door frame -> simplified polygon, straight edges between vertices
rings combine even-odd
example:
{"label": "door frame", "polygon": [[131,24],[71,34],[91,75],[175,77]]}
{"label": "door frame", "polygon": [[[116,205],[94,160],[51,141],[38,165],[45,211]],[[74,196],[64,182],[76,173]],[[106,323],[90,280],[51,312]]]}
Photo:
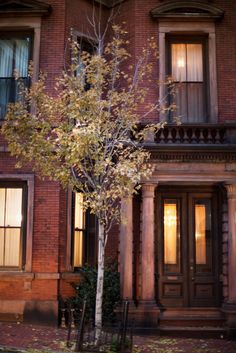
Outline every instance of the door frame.
{"label": "door frame", "polygon": [[[220,306],[221,293],[220,272],[222,265],[220,246],[221,242],[221,215],[220,204],[221,195],[220,188],[216,186],[199,186],[161,185],[156,189],[155,214],[156,223],[155,236],[155,246],[156,296],[157,302],[160,307],[216,307]],[[214,288],[214,300],[211,306],[205,298],[194,298],[194,287],[190,281],[192,274],[190,268],[190,256],[189,252],[192,247],[192,252],[196,251],[193,243],[190,247],[190,232],[193,232],[193,216],[192,212],[189,220],[185,219],[189,209],[192,207],[191,202],[195,198],[211,198],[212,202],[212,232],[214,235],[212,242],[212,250],[214,254],[212,258],[212,267],[214,283],[212,288]],[[164,273],[164,249],[163,228],[163,205],[164,199],[173,198],[180,199],[180,232],[185,239],[180,238],[180,247],[187,261],[182,260],[180,264],[181,268],[181,274],[175,273],[168,273],[168,275]],[[165,294],[165,283],[168,284],[170,290],[176,291],[176,296],[168,295]],[[212,281],[208,279],[210,283]]]}

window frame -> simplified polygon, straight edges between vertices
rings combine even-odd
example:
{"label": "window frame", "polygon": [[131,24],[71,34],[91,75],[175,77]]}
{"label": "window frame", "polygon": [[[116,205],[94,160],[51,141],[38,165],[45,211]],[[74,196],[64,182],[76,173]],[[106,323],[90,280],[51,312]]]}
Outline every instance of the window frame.
{"label": "window frame", "polygon": [[[217,87],[216,57],[215,23],[211,21],[192,21],[174,22],[169,20],[163,19],[159,19],[159,34],[158,38],[159,42],[159,78],[160,82],[165,82],[167,77],[166,58],[166,49],[167,43],[166,38],[171,35],[176,36],[186,35],[195,37],[198,36],[207,36],[208,39],[207,50],[209,73],[208,81],[209,83],[209,100],[209,116],[208,123],[217,123],[218,119],[218,110]],[[162,83],[159,87],[159,96],[162,103],[166,102],[166,85]],[[166,113],[161,111],[160,116],[160,120],[166,120]]]}
{"label": "window frame", "polygon": [[32,273],[32,256],[33,234],[33,217],[34,209],[33,205],[34,199],[34,174],[0,174],[0,185],[22,185],[24,184],[27,189],[25,195],[22,196],[25,197],[25,216],[24,229],[25,235],[24,242],[22,245],[22,260],[21,267],[0,267],[0,273],[8,272],[17,273],[21,272]]}
{"label": "window frame", "polygon": [[[13,189],[21,189],[22,191],[21,209],[22,213],[22,217],[21,226],[13,228],[20,228],[20,239],[19,260],[19,266],[12,266],[0,265],[0,270],[10,269],[11,270],[18,270],[23,268],[25,264],[26,248],[25,250],[26,242],[26,222],[27,213],[26,215],[27,193],[27,184],[24,182],[16,182],[8,181],[10,182],[4,181],[0,182],[0,189],[6,189],[4,190]],[[4,226],[0,226],[0,229],[4,229],[5,230],[11,228],[12,228],[12,226],[2,225]],[[6,198],[5,201],[4,208],[6,208]]]}
{"label": "window frame", "polygon": [[[74,251],[74,217],[73,192],[70,188],[67,192],[67,229],[66,252],[66,259],[65,270],[68,272],[75,272],[75,273],[79,271],[80,267],[75,267],[73,263]],[[91,241],[90,232],[91,228],[89,227],[91,214],[90,215],[89,210],[86,210],[84,215],[85,219],[85,229],[83,230],[83,234],[85,241],[83,241],[83,255],[82,266],[86,264],[93,265],[91,266],[96,266],[97,260],[97,228],[98,230],[96,216],[92,215],[94,218],[94,222],[95,228],[93,241]],[[92,244],[93,250],[91,255],[90,249]]]}
{"label": "window frame", "polygon": [[[0,29],[0,39],[2,40],[7,39],[11,39],[13,40],[18,39],[22,39],[26,37],[30,37],[29,52],[29,56],[27,66],[28,67],[33,58],[33,51],[34,35],[33,31],[27,30],[21,30],[17,32],[13,29],[14,30],[8,29],[10,30],[5,31]],[[30,79],[27,74],[28,81],[26,85],[23,86],[28,87],[30,86]],[[5,120],[5,116],[3,114],[2,118],[0,114],[0,122]],[[13,102],[17,102],[17,98],[15,94],[13,101]],[[14,76],[12,72],[12,75],[5,78],[10,78],[14,79]],[[11,98],[7,103],[6,101],[6,108],[8,104],[12,102]],[[27,77],[19,76],[19,79],[23,78],[24,79]],[[13,61],[15,60],[15,56],[14,55]],[[4,78],[0,77],[0,80]]]}
{"label": "window frame", "polygon": [[41,27],[41,16],[30,16],[14,17],[8,16],[10,17],[5,17],[1,18],[0,25],[0,33],[5,33],[9,32],[12,33],[14,32],[19,34],[25,32],[32,33],[32,53],[31,57],[34,64],[32,78],[32,82],[35,82],[37,80],[39,72],[40,45]]}
{"label": "window frame", "polygon": [[[203,80],[202,82],[203,86],[202,90],[205,116],[203,120],[199,123],[209,123],[210,114],[209,113],[210,110],[208,86],[209,88],[209,75],[208,44],[208,36],[206,35],[177,34],[166,34],[166,71],[168,75],[172,77],[172,59],[171,44],[202,44],[203,73]],[[170,111],[168,117],[168,123],[172,123],[172,116],[170,116],[174,113]],[[178,90],[178,85],[182,81],[173,81]],[[171,96],[169,94],[168,99],[168,105],[172,104],[171,100]],[[195,124],[190,120],[183,124]],[[183,81],[185,84],[191,83],[194,81]],[[188,99],[187,102],[188,105]]]}

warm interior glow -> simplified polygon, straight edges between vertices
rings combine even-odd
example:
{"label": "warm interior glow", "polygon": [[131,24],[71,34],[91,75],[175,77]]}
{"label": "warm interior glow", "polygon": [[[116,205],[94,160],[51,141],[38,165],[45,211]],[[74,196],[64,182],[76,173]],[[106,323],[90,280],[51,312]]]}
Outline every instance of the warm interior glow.
{"label": "warm interior glow", "polygon": [[22,212],[22,188],[0,188],[0,253],[0,266],[11,266],[18,267],[20,264],[20,254],[21,234]]}
{"label": "warm interior glow", "polygon": [[177,44],[171,44],[171,60],[172,68],[171,73],[175,81],[180,82],[203,82],[203,51],[202,44],[198,43],[179,43]]}
{"label": "warm interior glow", "polygon": [[195,205],[195,238],[196,258],[196,264],[206,264],[206,206],[202,204],[203,205]]}
{"label": "warm interior glow", "polygon": [[165,203],[164,206],[164,263],[167,264],[176,264],[177,262],[177,207],[176,203]]}
{"label": "warm interior glow", "polygon": [[81,231],[75,231],[74,238],[74,266],[77,267],[81,267],[83,264],[83,232]]}
{"label": "warm interior glow", "polygon": [[74,213],[75,211],[74,226],[74,266],[77,267],[81,267],[83,264],[83,235],[85,227],[85,216],[83,208],[83,194],[78,192],[76,193],[75,194],[75,208]]}
{"label": "warm interior glow", "polygon": [[177,61],[177,64],[178,68],[184,68],[185,66],[185,62],[183,58],[179,58]]}

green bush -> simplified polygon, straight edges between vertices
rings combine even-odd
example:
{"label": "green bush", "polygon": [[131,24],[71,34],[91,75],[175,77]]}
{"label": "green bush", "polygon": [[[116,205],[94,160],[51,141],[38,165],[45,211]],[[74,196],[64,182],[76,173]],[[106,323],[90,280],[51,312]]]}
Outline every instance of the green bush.
{"label": "green bush", "polygon": [[[81,279],[79,283],[71,283],[76,292],[76,296],[72,299],[74,305],[78,308],[82,307],[83,300],[86,299],[86,317],[90,319],[94,319],[95,311],[96,288],[97,278],[97,269],[88,265],[86,265],[80,269]],[[119,275],[116,264],[111,266],[106,266],[104,272],[104,282],[103,305],[103,322],[107,323],[111,323],[115,320],[115,315],[114,310],[116,306],[120,301],[120,282]]]}

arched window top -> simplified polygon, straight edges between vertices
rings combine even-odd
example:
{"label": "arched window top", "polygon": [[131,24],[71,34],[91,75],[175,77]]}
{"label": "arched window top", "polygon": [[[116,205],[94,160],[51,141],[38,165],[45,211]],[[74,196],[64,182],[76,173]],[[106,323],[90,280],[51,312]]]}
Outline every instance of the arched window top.
{"label": "arched window top", "polygon": [[224,13],[221,9],[215,6],[197,1],[187,0],[189,1],[170,1],[166,3],[160,5],[153,9],[150,13],[153,18],[160,18],[180,20],[188,19],[189,20],[211,20],[209,19],[216,20],[222,18]]}
{"label": "arched window top", "polygon": [[49,4],[36,0],[2,0],[0,6],[0,15],[4,14],[5,15],[9,14],[20,15],[28,15],[26,14],[40,16],[45,15],[49,13],[51,8]]}

